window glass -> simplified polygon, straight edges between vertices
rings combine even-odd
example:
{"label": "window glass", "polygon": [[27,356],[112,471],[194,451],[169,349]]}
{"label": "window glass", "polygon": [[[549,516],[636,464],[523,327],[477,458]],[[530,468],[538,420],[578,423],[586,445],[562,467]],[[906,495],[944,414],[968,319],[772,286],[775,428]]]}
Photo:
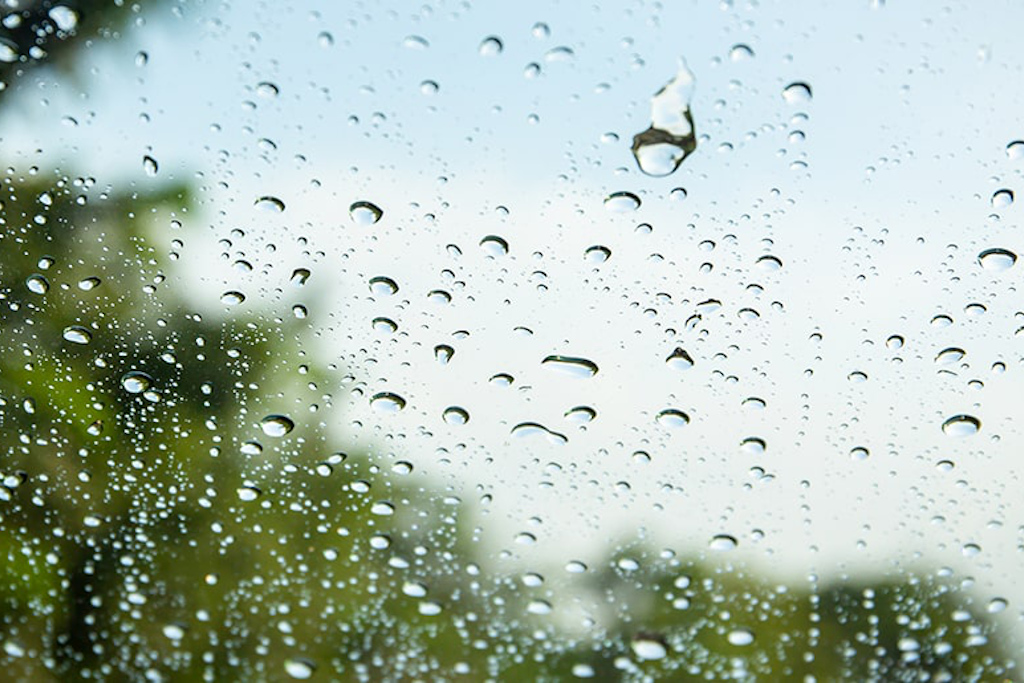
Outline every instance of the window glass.
{"label": "window glass", "polygon": [[484,2],[378,3],[3,0],[0,18],[0,657],[16,680],[720,680],[1021,680],[1022,408],[1024,322],[1019,205],[1024,154],[1018,30],[1024,10],[1012,3],[848,2]]}

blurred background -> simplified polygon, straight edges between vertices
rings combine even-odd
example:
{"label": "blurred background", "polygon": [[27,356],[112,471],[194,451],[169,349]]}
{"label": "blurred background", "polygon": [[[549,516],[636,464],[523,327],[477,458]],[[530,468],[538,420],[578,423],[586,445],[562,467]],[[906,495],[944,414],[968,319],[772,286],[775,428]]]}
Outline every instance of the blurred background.
{"label": "blurred background", "polygon": [[0,643],[11,680],[655,680],[1020,680],[1022,521],[1019,381],[1024,363],[1016,191],[1024,159],[1016,5],[859,2],[798,8],[786,3],[431,3],[412,8],[379,3],[238,3],[5,0],[0,23],[0,478]]}

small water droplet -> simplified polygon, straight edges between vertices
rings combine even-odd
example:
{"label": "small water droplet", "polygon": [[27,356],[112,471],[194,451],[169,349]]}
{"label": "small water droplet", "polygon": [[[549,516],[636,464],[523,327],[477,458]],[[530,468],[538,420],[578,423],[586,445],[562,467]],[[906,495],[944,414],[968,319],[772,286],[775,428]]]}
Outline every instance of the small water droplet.
{"label": "small water droplet", "polygon": [[632,639],[631,644],[631,648],[638,659],[643,660],[657,660],[665,658],[669,652],[665,641],[661,636],[650,634],[639,634]]}
{"label": "small water droplet", "polygon": [[748,437],[743,440],[740,445],[741,450],[748,454],[755,455],[763,455],[766,451],[767,446],[765,441],[758,437]]}
{"label": "small water droplet", "polygon": [[152,377],[145,372],[137,371],[130,371],[122,376],[121,381],[121,385],[128,393],[139,394],[149,389],[153,382]]}
{"label": "small water droplet", "polygon": [[495,257],[503,256],[509,252],[509,243],[503,238],[496,235],[489,235],[480,240],[479,246],[488,256]]}
{"label": "small water droplet", "polygon": [[443,414],[443,418],[446,423],[456,425],[464,425],[469,421],[470,417],[467,411],[461,407],[451,406],[444,410]]}
{"label": "small water droplet", "polygon": [[403,41],[403,46],[409,49],[420,50],[426,50],[429,46],[429,42],[423,37],[416,35],[408,35]]}
{"label": "small water droplet", "polygon": [[1004,188],[996,191],[991,198],[991,206],[996,209],[1001,209],[1009,207],[1014,202],[1014,191]]}
{"label": "small water droplet", "polygon": [[1001,598],[994,598],[987,604],[986,611],[992,614],[1003,612],[1008,606],[1008,600]]}
{"label": "small water droplet", "polygon": [[738,628],[729,632],[727,636],[727,640],[731,645],[738,646],[746,646],[752,644],[755,639],[755,635],[751,630],[743,628]]}
{"label": "small water droplet", "polygon": [[439,290],[432,290],[427,294],[427,298],[433,303],[443,305],[450,303],[452,298],[451,294],[446,291],[437,289]]}
{"label": "small water droplet", "polygon": [[280,91],[279,87],[273,83],[264,81],[257,84],[256,91],[259,96],[270,99],[278,96]]}
{"label": "small water droplet", "polygon": [[373,319],[372,326],[378,333],[389,334],[396,332],[398,328],[398,324],[386,317],[378,317]]}
{"label": "small water droplet", "polygon": [[510,386],[514,382],[514,378],[510,375],[505,373],[499,373],[492,376],[489,380],[489,382],[495,385],[504,387],[505,386]]}
{"label": "small water droplet", "polygon": [[228,291],[221,294],[220,301],[224,304],[230,306],[235,306],[244,302],[246,297],[243,293],[236,291]]}
{"label": "small water droplet", "polygon": [[546,357],[542,362],[542,364],[570,376],[581,378],[591,377],[597,374],[599,369],[597,365],[588,359],[558,355],[552,355]]}
{"label": "small water droplet", "polygon": [[758,258],[756,265],[763,270],[772,271],[780,270],[782,267],[782,263],[780,259],[774,256],[767,255]]}
{"label": "small water droplet", "polygon": [[316,669],[316,665],[311,660],[303,658],[292,658],[285,660],[284,665],[286,674],[294,679],[307,679],[311,677]]}
{"label": "small water droplet", "polygon": [[1014,265],[1017,259],[1016,254],[1008,250],[1000,248],[993,248],[981,252],[978,257],[978,261],[984,269],[994,271],[1003,271],[1009,269]]}
{"label": "small water droplet", "polygon": [[545,61],[550,62],[568,62],[573,60],[575,56],[574,50],[566,46],[558,46],[547,51],[544,56]]}
{"label": "small water droplet", "polygon": [[405,399],[396,394],[388,392],[380,392],[371,397],[371,406],[375,411],[383,413],[395,413],[404,409],[406,405]]}
{"label": "small water droplet", "polygon": [[886,344],[887,348],[894,350],[902,348],[904,345],[905,341],[903,337],[899,335],[892,335],[886,340]]}
{"label": "small water droplet", "polygon": [[370,279],[369,283],[370,291],[374,294],[380,296],[389,296],[395,294],[399,289],[397,283],[389,277],[383,276],[378,276]]}
{"label": "small water droplet", "polygon": [[244,502],[252,502],[258,499],[262,495],[262,491],[258,487],[247,485],[236,488],[236,494],[239,499]]}
{"label": "small water droplet", "polygon": [[622,213],[634,211],[641,206],[641,201],[639,197],[631,192],[623,191],[619,191],[611,194],[606,197],[604,201],[605,208],[609,211],[615,213]]}
{"label": "small water droplet", "polygon": [[803,104],[811,101],[812,97],[812,90],[810,85],[804,82],[793,82],[785,87],[782,94],[785,101],[789,104]]}
{"label": "small water droplet", "polygon": [[867,459],[870,454],[868,449],[860,446],[851,449],[850,453],[850,457],[854,460],[862,461]]}
{"label": "small water droplet", "polygon": [[454,348],[448,345],[437,345],[434,349],[435,357],[440,364],[447,365],[450,361],[455,353]]}
{"label": "small water droplet", "polygon": [[584,257],[589,263],[602,263],[607,261],[610,257],[612,252],[609,248],[599,245],[595,245],[586,249]]}
{"label": "small water droplet", "polygon": [[180,624],[172,623],[164,626],[162,630],[164,636],[173,641],[179,641],[184,637],[186,629]]}
{"label": "small water droplet", "polygon": [[276,197],[272,196],[263,196],[256,200],[254,205],[258,210],[270,213],[282,213],[285,209],[285,205],[283,201]]}
{"label": "small water droplet", "polygon": [[518,438],[527,438],[540,435],[544,436],[550,443],[559,444],[564,444],[568,442],[568,438],[561,434],[548,429],[539,423],[531,422],[525,422],[516,425],[511,429],[511,436]]}
{"label": "small water droplet", "polygon": [[675,369],[684,370],[688,369],[694,366],[694,361],[684,348],[677,347],[670,356],[666,358],[666,363],[671,367]]}
{"label": "small water droplet", "polygon": [[966,557],[974,557],[981,553],[981,548],[979,544],[973,543],[967,543],[962,546],[962,554]]}
{"label": "small water droplet", "polygon": [[709,549],[716,551],[729,551],[734,549],[738,546],[738,542],[736,538],[727,534],[718,534],[712,538],[709,544]]}
{"label": "small water droplet", "polygon": [[372,514],[380,516],[392,516],[395,512],[395,507],[392,503],[385,501],[378,501],[371,506],[370,511]]}
{"label": "small water droplet", "polygon": [[567,411],[564,416],[568,421],[579,424],[588,423],[592,421],[596,418],[597,414],[596,410],[588,406],[577,406]]}
{"label": "small water droplet", "polygon": [[298,287],[304,286],[308,280],[311,274],[310,270],[303,268],[294,269],[289,282]]}
{"label": "small water droplet", "polygon": [[763,399],[756,397],[747,397],[742,403],[743,406],[749,409],[754,410],[764,410],[766,407],[766,403]]}
{"label": "small water droplet", "polygon": [[146,154],[143,158],[143,167],[145,172],[148,176],[153,177],[157,175],[159,168],[158,162],[152,157]]}
{"label": "small water droplet", "polygon": [[980,420],[972,416],[963,414],[953,416],[947,419],[942,425],[943,432],[950,436],[958,437],[962,437],[974,435],[980,430],[981,424]]}
{"label": "small water droplet", "polygon": [[479,50],[479,55],[486,57],[493,57],[502,53],[504,45],[501,39],[495,36],[489,36],[480,43]]}
{"label": "small water droplet", "polygon": [[755,54],[751,47],[745,44],[735,44],[730,50],[729,57],[732,62],[742,62],[753,58]]}
{"label": "small water droplet", "polygon": [[89,291],[98,287],[101,283],[100,278],[96,277],[89,277],[83,279],[78,282],[78,288],[83,291]]}
{"label": "small water droplet", "polygon": [[26,280],[26,286],[30,292],[41,295],[47,293],[50,286],[48,280],[43,275],[37,274],[32,274]]}
{"label": "small water droplet", "polygon": [[664,409],[657,414],[656,421],[662,426],[669,429],[679,429],[689,424],[690,420],[689,416],[683,411],[676,409]]}
{"label": "small water droplet", "polygon": [[358,201],[351,204],[349,209],[350,217],[356,224],[366,226],[375,224],[379,222],[383,215],[383,210],[376,205],[368,201]]}
{"label": "small water droplet", "polygon": [[1006,147],[1006,153],[1008,158],[1012,160],[1018,160],[1024,158],[1024,141],[1016,140],[1009,143]]}
{"label": "small water droplet", "polygon": [[92,338],[91,332],[87,328],[80,326],[69,326],[64,328],[62,336],[67,341],[75,344],[84,345],[88,344]]}
{"label": "small water droplet", "polygon": [[260,425],[264,433],[269,436],[276,437],[282,437],[291,432],[294,428],[294,422],[286,416],[277,414],[273,414],[267,416],[262,419]]}

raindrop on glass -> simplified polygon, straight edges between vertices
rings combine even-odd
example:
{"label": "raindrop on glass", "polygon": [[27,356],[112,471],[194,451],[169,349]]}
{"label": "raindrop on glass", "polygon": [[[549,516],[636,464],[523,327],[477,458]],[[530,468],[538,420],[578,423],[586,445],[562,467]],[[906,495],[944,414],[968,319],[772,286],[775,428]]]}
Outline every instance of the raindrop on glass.
{"label": "raindrop on glass", "polygon": [[956,415],[947,419],[942,425],[943,432],[950,436],[957,437],[964,437],[974,435],[980,430],[981,424],[980,420],[970,415]]}
{"label": "raindrop on glass", "polygon": [[675,409],[666,409],[659,412],[656,417],[656,421],[662,426],[669,429],[679,429],[689,424],[690,420],[689,416],[681,410]]}
{"label": "raindrop on glass", "polygon": [[782,94],[785,101],[790,104],[800,104],[810,102],[812,98],[812,90],[810,85],[804,82],[793,82],[785,87]]}
{"label": "raindrop on glass", "polygon": [[588,359],[558,355],[552,355],[546,357],[541,363],[550,368],[557,370],[562,373],[573,377],[582,378],[592,377],[598,373],[598,366],[593,362]]}
{"label": "raindrop on glass", "polygon": [[495,36],[489,36],[482,41],[479,47],[479,52],[481,56],[488,57],[493,57],[502,53],[503,49],[503,43],[501,39]]}
{"label": "raindrop on glass", "polygon": [[87,328],[80,326],[71,326],[64,328],[62,335],[64,340],[74,344],[85,345],[91,341],[92,336]]}
{"label": "raindrop on glass", "polygon": [[123,375],[121,379],[121,384],[125,391],[134,394],[139,394],[147,390],[152,385],[153,381],[152,377],[146,373],[139,371],[131,371]]}
{"label": "raindrop on glass", "polygon": [[157,175],[159,169],[158,162],[152,157],[146,154],[143,158],[143,167],[145,172],[148,176],[153,177]]}
{"label": "raindrop on glass", "polygon": [[405,399],[396,394],[388,392],[381,392],[374,395],[371,399],[371,405],[375,411],[383,413],[395,413],[405,408],[406,404]]}
{"label": "raindrop on glass", "polygon": [[1016,254],[1008,250],[1000,248],[993,248],[981,252],[978,257],[978,261],[984,269],[994,271],[1003,271],[1009,269],[1014,265],[1017,259]]}
{"label": "raindrop on glass", "polygon": [[604,201],[604,205],[607,210],[614,213],[624,213],[634,211],[640,207],[641,201],[639,197],[631,192],[624,191],[620,191],[611,194],[606,197]]}
{"label": "raindrop on glass", "polygon": [[1014,191],[1004,188],[994,192],[990,200],[993,208],[998,209],[1008,208],[1014,202]]}
{"label": "raindrop on glass", "polygon": [[443,418],[446,423],[456,425],[464,425],[469,421],[470,417],[467,411],[460,407],[452,406],[445,409],[443,413]]}
{"label": "raindrop on glass", "polygon": [[285,209],[285,205],[283,201],[276,197],[272,196],[263,196],[256,200],[254,204],[256,208],[262,211],[270,213],[282,213]]}
{"label": "raindrop on glass", "polygon": [[273,437],[283,437],[294,429],[294,422],[286,416],[277,414],[265,416],[261,421],[260,425],[263,432],[267,435]]}
{"label": "raindrop on glass", "polygon": [[350,216],[355,224],[367,226],[378,223],[381,219],[383,215],[383,211],[376,205],[367,201],[358,201],[351,204],[349,211]]}

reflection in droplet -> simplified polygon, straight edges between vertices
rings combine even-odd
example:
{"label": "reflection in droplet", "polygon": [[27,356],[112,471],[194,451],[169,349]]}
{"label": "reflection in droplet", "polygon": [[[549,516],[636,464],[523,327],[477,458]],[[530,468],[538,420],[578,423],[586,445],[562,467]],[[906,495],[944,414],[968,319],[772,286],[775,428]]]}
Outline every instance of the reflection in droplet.
{"label": "reflection in droplet", "polygon": [[129,393],[136,394],[141,393],[149,389],[153,382],[152,377],[145,372],[137,371],[131,371],[122,375],[121,382],[122,387]]}
{"label": "reflection in droplet", "polygon": [[371,407],[378,412],[385,413],[394,413],[400,411],[405,408],[406,403],[405,399],[396,394],[388,392],[379,392],[371,398]]}
{"label": "reflection in droplet", "polygon": [[693,359],[683,348],[677,347],[670,356],[666,358],[666,363],[671,367],[676,369],[685,370],[693,367],[694,363]]}
{"label": "reflection in droplet", "polygon": [[381,296],[389,296],[395,294],[399,289],[397,283],[389,277],[383,276],[377,276],[369,279],[369,286],[372,293]]}
{"label": "reflection in droplet", "polygon": [[542,364],[552,369],[558,370],[564,374],[575,377],[582,378],[592,377],[598,373],[598,366],[593,362],[588,359],[558,355],[551,355],[543,359]]}
{"label": "reflection in droplet", "polygon": [[470,417],[468,412],[463,408],[456,406],[450,406],[443,411],[443,418],[446,423],[456,425],[463,425],[469,422]]}
{"label": "reflection in droplet", "polygon": [[500,38],[493,36],[489,36],[482,41],[479,47],[479,55],[486,57],[493,57],[499,55],[503,50],[503,43]]}
{"label": "reflection in droplet", "polygon": [[539,423],[531,422],[525,422],[518,424],[511,429],[511,436],[518,438],[527,438],[542,435],[551,443],[558,444],[564,444],[568,442],[568,438],[561,434],[548,429]]}
{"label": "reflection in droplet", "polygon": [[1006,187],[993,193],[990,201],[993,208],[998,209],[1008,208],[1014,202],[1014,192]]}
{"label": "reflection in droplet", "polygon": [[809,102],[812,98],[812,91],[810,85],[804,82],[793,82],[786,86],[783,91],[783,97],[788,104],[800,104]]}
{"label": "reflection in droplet", "polygon": [[978,257],[978,261],[984,269],[994,271],[1002,271],[1011,268],[1015,263],[1017,259],[1016,254],[1008,250],[1000,248],[993,248],[981,252]]}
{"label": "reflection in droplet", "polygon": [[942,425],[943,432],[950,436],[958,437],[962,437],[974,435],[980,430],[981,424],[980,420],[972,416],[963,414],[953,416],[947,419]]}
{"label": "reflection in droplet", "polygon": [[631,149],[641,171],[649,176],[662,177],[672,174],[696,148],[697,140],[690,105],[694,84],[694,75],[680,59],[679,68],[675,77],[658,91],[651,99],[651,124],[646,130],[634,136]]}
{"label": "reflection in droplet", "polygon": [[80,326],[69,326],[64,329],[62,335],[64,340],[75,344],[84,345],[88,344],[93,337],[87,328]]}
{"label": "reflection in droplet", "polygon": [[656,417],[656,421],[662,426],[669,429],[678,429],[687,425],[690,421],[689,416],[681,410],[675,409],[666,409],[659,412]]}
{"label": "reflection in droplet", "polygon": [[272,196],[263,196],[256,200],[255,203],[256,208],[262,211],[273,213],[282,213],[285,209],[285,205],[283,201],[276,197]]}
{"label": "reflection in droplet", "polygon": [[619,191],[611,194],[606,197],[604,201],[604,205],[607,210],[614,213],[622,213],[634,211],[641,206],[641,199],[636,195],[627,191]]}
{"label": "reflection in droplet", "polygon": [[267,416],[262,419],[260,425],[262,430],[266,435],[274,437],[283,437],[294,429],[294,422],[286,416],[277,414],[273,414]]}
{"label": "reflection in droplet", "polygon": [[383,210],[371,202],[365,201],[358,201],[351,204],[349,210],[350,216],[355,223],[359,225],[373,225],[380,221],[383,215]]}

